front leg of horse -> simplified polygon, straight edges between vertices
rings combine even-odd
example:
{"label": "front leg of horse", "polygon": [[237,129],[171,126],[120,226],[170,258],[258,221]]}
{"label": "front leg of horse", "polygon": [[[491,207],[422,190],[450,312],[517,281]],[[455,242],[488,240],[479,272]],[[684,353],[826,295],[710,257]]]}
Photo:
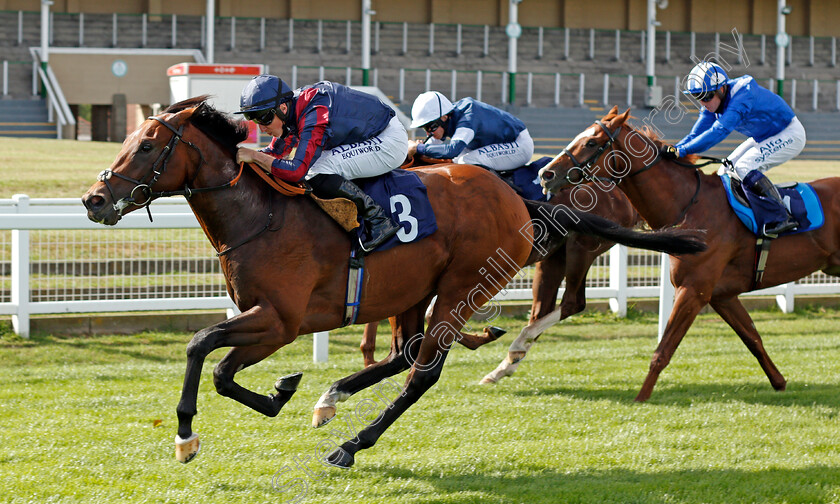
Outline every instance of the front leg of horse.
{"label": "front leg of horse", "polygon": [[258,394],[243,387],[234,381],[235,374],[243,369],[264,359],[274,353],[280,347],[274,346],[253,346],[251,347],[237,347],[232,349],[219,363],[215,368],[213,378],[217,392],[221,395],[235,400],[269,417],[275,417],[296,391],[302,376],[301,371],[278,378],[274,384],[275,394]]}
{"label": "front leg of horse", "polygon": [[281,326],[274,311],[255,307],[232,318],[197,332],[187,346],[187,364],[181,397],[176,409],[179,423],[176,439],[176,459],[185,463],[193,459],[201,448],[198,436],[192,429],[192,421],[197,413],[197,397],[202,367],[207,355],[214,350],[222,347],[260,345],[279,347],[295,338],[279,342],[282,338]]}
{"label": "front leg of horse", "polygon": [[653,355],[648,373],[640,391],[634,401],[643,402],[650,398],[654,387],[660,374],[669,363],[675,351],[699,312],[708,301],[697,294],[694,288],[677,287],[673,309],[662,338]]}

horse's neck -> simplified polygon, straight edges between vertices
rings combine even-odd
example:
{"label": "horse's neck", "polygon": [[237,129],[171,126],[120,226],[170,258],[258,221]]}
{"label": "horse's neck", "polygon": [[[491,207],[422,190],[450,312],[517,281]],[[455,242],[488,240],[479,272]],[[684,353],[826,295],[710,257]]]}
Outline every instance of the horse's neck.
{"label": "horse's neck", "polygon": [[[194,194],[189,200],[189,204],[211,243],[218,252],[238,244],[257,233],[269,223],[269,214],[274,219],[284,214],[279,207],[285,204],[285,198],[273,198],[263,183],[246,168],[236,185],[232,187]],[[216,155],[207,156],[208,165],[201,168],[194,182],[194,188],[216,187],[231,181],[237,176],[239,169],[229,157],[220,152]],[[279,223],[272,220],[271,227],[278,227]]]}
{"label": "horse's neck", "polygon": [[694,170],[677,166],[666,160],[661,160],[648,170],[635,176],[628,176],[622,182],[621,187],[639,213],[652,228],[656,229],[677,224],[684,217],[684,213],[691,203],[697,187],[697,176]]}

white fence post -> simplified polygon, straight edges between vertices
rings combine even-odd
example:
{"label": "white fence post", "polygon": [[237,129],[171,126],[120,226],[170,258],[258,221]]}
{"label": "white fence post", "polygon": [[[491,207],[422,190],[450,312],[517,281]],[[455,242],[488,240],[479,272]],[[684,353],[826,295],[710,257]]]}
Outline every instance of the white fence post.
{"label": "white fence post", "polygon": [[325,332],[317,332],[313,334],[313,362],[319,363],[328,361],[328,346],[329,332],[323,331]]}
{"label": "white fence post", "polygon": [[527,93],[526,102],[528,106],[532,105],[533,80],[533,73],[528,71],[527,78]]}
{"label": "white fence post", "polygon": [[425,91],[430,91],[431,89],[431,70],[427,68],[425,71]]}
{"label": "white fence post", "polygon": [[350,55],[352,48],[351,46],[352,42],[352,22],[349,20],[347,20],[346,25],[346,53]]}
{"label": "white fence post", "polygon": [[812,97],[812,108],[814,111],[818,110],[818,103],[819,89],[818,80],[814,78],[813,82]]}
{"label": "white fence post", "polygon": [[451,86],[450,101],[457,101],[457,70],[453,69],[451,71]]}
{"label": "white fence post", "polygon": [[317,39],[316,48],[317,48],[316,52],[320,55],[323,51],[323,20],[319,19],[317,23]]}
{"label": "white fence post", "polygon": [[487,57],[489,53],[489,27],[488,25],[484,25],[484,29],[483,52],[483,57]]}
{"label": "white fence post", "polygon": [[554,103],[555,107],[560,105],[561,78],[560,73],[555,73],[555,82]]}
{"label": "white fence post", "polygon": [[582,108],[585,104],[584,99],[585,75],[585,74],[581,73],[579,75],[579,104]]}
{"label": "white fence post", "polygon": [[665,253],[660,253],[661,266],[660,271],[660,284],[658,326],[658,341],[662,340],[666,326],[673,308],[675,290],[670,279],[670,257]]}
{"label": "white fence post", "polygon": [[632,74],[628,74],[627,85],[627,103],[628,107],[632,106],[633,102],[632,100],[633,96],[633,76]]}
{"label": "white fence post", "polygon": [[544,33],[544,27],[540,26],[539,28],[538,26],[538,48],[537,59],[541,59],[543,56]]}
{"label": "white fence post", "polygon": [[[482,71],[478,70],[476,73],[476,100],[481,101],[482,91]],[[838,81],[838,93],[840,93],[840,81]],[[838,102],[838,107],[840,107],[840,98]],[[840,96],[840,94],[837,95]]]}
{"label": "white fence post", "polygon": [[794,292],[794,288],[795,282],[790,282],[784,285],[784,293],[776,295],[776,302],[780,309],[784,313],[792,313],[794,310],[795,301]]}
{"label": "white fence post", "polygon": [[260,17],[260,35],[259,50],[264,52],[266,43],[266,21],[265,17]]}
{"label": "white fence post", "polygon": [[146,47],[148,40],[148,18],[146,13],[141,14],[141,47]]}
{"label": "white fence post", "polygon": [[84,45],[84,13],[80,13],[79,16],[79,32],[78,43],[79,47],[83,47]]}
{"label": "white fence post", "polygon": [[402,47],[401,54],[406,56],[407,52],[408,29],[408,25],[407,22],[403,22]]}
{"label": "white fence post", "polygon": [[236,46],[236,17],[232,16],[230,19],[230,46],[231,50],[235,50]]}
{"label": "white fence post", "polygon": [[606,106],[609,102],[609,74],[605,72],[603,79],[603,92],[602,103]]}
{"label": "white fence post", "polygon": [[429,45],[428,54],[433,56],[434,52],[434,45],[435,29],[435,25],[434,23],[430,23],[429,28]]}
{"label": "white fence post", "polygon": [[288,49],[291,53],[294,49],[294,19],[290,18],[288,21]]}
{"label": "white fence post", "polygon": [[627,316],[627,273],[628,251],[627,247],[620,245],[614,245],[610,250],[610,269],[609,278],[610,288],[616,291],[615,297],[608,298],[611,311],[622,317]]}
{"label": "white fence post", "polygon": [[400,67],[399,74],[399,93],[398,95],[400,103],[405,101],[405,69]]}
{"label": "white fence post", "polygon": [[[30,290],[30,231],[16,229],[11,231],[11,272],[12,276],[11,301],[16,313],[12,315],[13,330],[22,337],[29,338],[30,332],[30,318],[29,314]],[[21,194],[15,194],[12,199],[16,202],[17,214],[25,213],[29,205],[29,196]]]}
{"label": "white fence post", "polygon": [[173,48],[177,47],[177,15],[172,13],[171,22],[171,47]]}
{"label": "white fence post", "polygon": [[457,24],[456,33],[456,55],[460,56],[462,52],[462,26],[459,22],[459,24]]}
{"label": "white fence post", "polygon": [[763,66],[766,65],[766,35],[762,34],[760,37],[760,50],[759,65]]}
{"label": "white fence post", "polygon": [[8,61],[4,59],[2,67],[3,68],[2,75],[2,87],[3,91],[2,92],[3,96],[8,96]]}

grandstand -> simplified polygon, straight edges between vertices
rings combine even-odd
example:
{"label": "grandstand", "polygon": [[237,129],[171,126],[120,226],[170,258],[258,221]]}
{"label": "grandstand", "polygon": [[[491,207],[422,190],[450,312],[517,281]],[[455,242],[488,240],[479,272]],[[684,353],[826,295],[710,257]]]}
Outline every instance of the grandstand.
{"label": "grandstand", "polygon": [[[492,104],[529,110],[529,117],[546,117],[557,113],[557,108],[596,114],[611,105],[631,106],[644,116],[645,75],[643,17],[628,14],[632,1],[602,0],[595,3],[614,13],[590,22],[564,1],[564,15],[540,16],[534,5],[548,2],[526,0],[520,7],[520,22],[542,22],[543,26],[524,26],[518,45],[518,63],[514,104],[509,103],[507,38],[505,30],[507,2],[495,1],[491,14],[460,15],[489,24],[458,23],[457,10],[427,9],[419,22],[411,18],[401,22],[399,6],[405,6],[404,17],[421,12],[403,2],[377,2],[372,31],[371,82],[405,110],[416,95],[430,88],[439,90],[454,98],[473,96]],[[292,1],[269,13],[286,17],[253,17],[260,9],[246,0],[241,5],[219,0],[219,16],[214,18],[214,61],[222,63],[260,63],[297,86],[324,78],[354,85],[362,85],[360,13],[348,9],[345,2],[328,2],[332,16],[346,19],[321,20],[301,17],[311,15],[313,8],[304,8]],[[697,1],[674,1],[663,13],[656,44],[656,82],[667,96],[673,94],[695,59],[714,54],[725,59],[736,76],[747,72],[772,89],[776,69],[775,18],[768,22],[765,9],[775,10],[775,2],[755,2],[750,13],[736,8],[731,20],[705,21],[694,15]],[[182,12],[160,13],[160,2],[148,2],[149,6],[158,5],[158,12],[106,12],[116,7],[106,2],[60,2],[50,15],[49,47],[91,51],[95,48],[120,49],[127,54],[144,50],[193,50],[206,56],[207,26],[202,1],[183,2]],[[840,111],[840,73],[837,68],[837,29],[821,19],[839,9],[814,0],[795,3],[788,30],[794,35],[786,53],[785,97],[799,113]],[[21,107],[26,104],[40,125],[33,129],[46,136],[55,128],[44,99],[39,99],[31,49],[40,45],[41,33],[39,3],[31,0],[0,1],[0,7],[24,4],[28,9],[0,11],[0,58],[3,62],[3,98],[0,102],[0,123],[21,123],[10,116],[24,117]],[[92,103],[100,118],[111,103],[112,92],[98,92],[102,103]],[[0,125],[0,134],[27,135],[19,126]],[[169,98],[159,92],[154,101],[165,105]],[[93,131],[108,131],[98,127],[94,116]],[[744,30],[734,24],[744,18]],[[740,43],[744,52],[732,51]],[[463,0],[455,4],[477,4]],[[711,27],[720,31],[700,31]]]}

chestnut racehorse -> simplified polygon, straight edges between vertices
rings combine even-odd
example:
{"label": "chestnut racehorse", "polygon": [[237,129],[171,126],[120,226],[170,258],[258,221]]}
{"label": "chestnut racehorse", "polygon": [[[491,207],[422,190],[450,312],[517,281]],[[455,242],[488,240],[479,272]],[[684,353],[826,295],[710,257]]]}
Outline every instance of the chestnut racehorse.
{"label": "chestnut racehorse", "polygon": [[728,323],[759,362],[774,389],[784,390],[787,382],[768,356],[759,334],[737,295],[748,291],[794,281],[818,270],[840,277],[840,178],[832,177],[811,182],[825,210],[825,224],[819,229],[781,237],[773,241],[762,280],[759,285],[754,285],[756,238],[731,210],[719,176],[705,174],[692,165],[698,156],[689,156],[675,162],[659,157],[661,142],[649,129],[638,130],[628,125],[629,110],[619,115],[615,109],[584,131],[540,173],[543,186],[550,190],[587,181],[618,188],[625,193],[643,218],[656,230],[675,226],[707,230],[708,249],[704,253],[676,258],[671,262],[671,279],[676,288],[674,306],[661,340],[653,355],[649,371],[636,400],[644,401],[649,398],[659,375],[666,366],[700,310],[708,303]]}
{"label": "chestnut racehorse", "polygon": [[[333,329],[342,326],[351,238],[307,197],[290,197],[274,191],[255,173],[237,166],[234,159],[235,146],[247,137],[246,127],[209,107],[202,96],[172,105],[158,116],[150,118],[126,139],[116,159],[82,198],[90,220],[114,226],[125,213],[148,206],[156,198],[177,194],[185,195],[208,239],[219,254],[228,292],[242,313],[197,332],[187,346],[187,365],[177,416],[176,457],[186,463],[199,452],[198,436],[192,428],[202,367],[207,354],[221,347],[232,347],[215,368],[213,378],[218,392],[268,416],[276,416],[295,391],[301,374],[285,375],[274,384],[278,394],[264,395],[249,390],[234,382],[235,373],[262,360],[303,334]],[[439,378],[448,349],[467,319],[502,288],[521,267],[549,253],[563,237],[563,229],[598,235],[623,243],[677,253],[706,249],[691,233],[679,229],[644,234],[628,230],[602,218],[569,209],[558,213],[554,207],[527,202],[492,174],[473,166],[451,165],[418,171],[437,218],[438,231],[424,239],[367,256],[358,322],[362,323],[397,316],[390,357],[334,384],[319,402],[312,422],[320,426],[335,415],[334,403],[399,372],[411,368],[400,395],[370,424],[324,459],[335,466],[350,467],[357,451],[372,446],[384,431]],[[424,332],[423,314],[432,295],[439,295],[428,329]],[[491,259],[494,273],[488,273]]]}
{"label": "chestnut racehorse", "polygon": [[[597,257],[611,248],[615,243],[595,236],[570,233],[565,242],[556,252],[536,263],[532,285],[532,303],[528,323],[511,344],[507,355],[495,369],[482,378],[481,384],[495,383],[515,372],[520,362],[546,328],[584,310],[586,306],[585,288],[588,271]],[[553,205],[571,206],[612,220],[625,227],[632,227],[643,222],[641,218],[625,195],[620,191],[607,191],[597,190],[590,192],[575,191],[576,186],[558,189],[548,201]],[[377,323],[368,323],[365,328],[360,346],[365,366],[375,363],[374,355]],[[487,341],[498,338],[497,328],[487,327],[484,333]],[[558,309],[556,306],[558,290],[565,279],[565,289]]]}

